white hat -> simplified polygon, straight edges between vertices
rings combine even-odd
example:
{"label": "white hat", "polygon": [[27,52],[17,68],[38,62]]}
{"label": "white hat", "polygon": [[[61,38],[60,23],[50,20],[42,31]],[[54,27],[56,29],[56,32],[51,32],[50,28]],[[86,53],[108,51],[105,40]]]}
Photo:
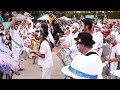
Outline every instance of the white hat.
{"label": "white hat", "polygon": [[29,16],[30,14],[27,12],[24,13],[25,16]]}
{"label": "white hat", "polygon": [[98,24],[94,26],[98,28],[101,30],[103,26],[101,23],[96,23]]}
{"label": "white hat", "polygon": [[18,14],[16,17],[16,21],[23,21],[25,18],[25,16],[21,14]]}
{"label": "white hat", "polygon": [[97,63],[94,61],[91,62],[90,59],[90,57],[81,55],[82,56],[78,55],[78,56],[74,58],[77,58],[73,60],[71,64],[71,65],[63,67],[61,71],[66,75],[71,77],[75,79],[97,79],[98,77],[98,73],[99,73],[101,68],[103,68],[104,64],[102,63],[98,63],[97,61]]}
{"label": "white hat", "polygon": [[76,23],[71,24],[74,26],[79,29],[80,28],[79,24],[75,22]]}

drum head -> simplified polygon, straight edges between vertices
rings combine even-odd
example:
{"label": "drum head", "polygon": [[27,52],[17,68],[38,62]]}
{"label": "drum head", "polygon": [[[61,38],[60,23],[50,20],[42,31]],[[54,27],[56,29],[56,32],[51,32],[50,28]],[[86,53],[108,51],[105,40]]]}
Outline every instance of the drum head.
{"label": "drum head", "polygon": [[112,73],[110,74],[120,77],[120,70],[114,70],[109,72]]}

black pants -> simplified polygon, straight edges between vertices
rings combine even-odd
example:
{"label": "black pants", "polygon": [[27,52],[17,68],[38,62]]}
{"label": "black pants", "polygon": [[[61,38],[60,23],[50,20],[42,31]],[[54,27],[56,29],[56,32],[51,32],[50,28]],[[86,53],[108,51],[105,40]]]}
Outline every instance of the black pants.
{"label": "black pants", "polygon": [[3,77],[3,74],[5,73],[0,72],[0,79],[4,78]]}
{"label": "black pants", "polygon": [[12,79],[12,77],[8,74],[6,74],[6,79]]}
{"label": "black pants", "polygon": [[55,45],[57,44],[59,40],[59,36],[57,34],[55,37],[54,35]]}

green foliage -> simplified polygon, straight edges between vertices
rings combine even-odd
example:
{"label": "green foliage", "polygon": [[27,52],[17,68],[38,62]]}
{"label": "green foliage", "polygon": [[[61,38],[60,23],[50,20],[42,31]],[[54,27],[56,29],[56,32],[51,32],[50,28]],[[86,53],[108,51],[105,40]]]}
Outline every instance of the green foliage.
{"label": "green foliage", "polygon": [[119,19],[118,18],[120,19],[120,12],[115,12],[113,13],[107,13],[107,18],[113,19],[111,18],[115,19]]}
{"label": "green foliage", "polygon": [[[73,18],[74,14],[76,18],[79,19],[80,19],[80,18],[82,14],[85,18],[85,15],[96,15],[97,13],[97,17],[101,19],[104,17],[104,13],[100,12],[96,13],[96,11],[92,11],[89,13],[76,13],[76,11],[52,11],[55,16],[56,14],[57,19],[58,18],[62,16],[66,16],[70,18]],[[112,19],[119,19],[120,17],[120,12],[114,11],[116,12],[109,12],[105,11],[105,13],[107,16],[107,18]],[[48,13],[48,11],[28,11],[26,12],[28,12],[33,16],[36,21],[38,17],[43,15],[44,14]],[[8,18],[6,15],[5,17],[3,13],[3,15],[3,17],[6,22]],[[18,11],[16,11],[23,14],[25,12],[27,11]],[[4,14],[5,12],[9,12],[9,13],[12,11],[3,11]]]}

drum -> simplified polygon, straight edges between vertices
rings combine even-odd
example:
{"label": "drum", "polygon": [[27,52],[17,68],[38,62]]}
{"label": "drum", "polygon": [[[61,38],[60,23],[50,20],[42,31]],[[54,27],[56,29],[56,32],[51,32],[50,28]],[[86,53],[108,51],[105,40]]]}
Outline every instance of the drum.
{"label": "drum", "polygon": [[102,49],[103,47],[103,51],[102,56],[108,56],[110,52],[110,45],[106,43],[104,43]]}
{"label": "drum", "polygon": [[114,71],[110,71],[110,79],[120,79],[120,70],[112,70]]}
{"label": "drum", "polygon": [[103,67],[102,72],[103,79],[108,79],[110,75],[109,76],[110,72],[110,69],[109,62],[107,61],[103,63]]}
{"label": "drum", "polygon": [[70,64],[72,61],[72,59],[70,55],[69,54],[69,50],[67,53],[67,50],[62,49],[57,53],[57,57],[58,56],[61,61],[62,59],[62,63],[66,66],[66,65],[70,65]]}

